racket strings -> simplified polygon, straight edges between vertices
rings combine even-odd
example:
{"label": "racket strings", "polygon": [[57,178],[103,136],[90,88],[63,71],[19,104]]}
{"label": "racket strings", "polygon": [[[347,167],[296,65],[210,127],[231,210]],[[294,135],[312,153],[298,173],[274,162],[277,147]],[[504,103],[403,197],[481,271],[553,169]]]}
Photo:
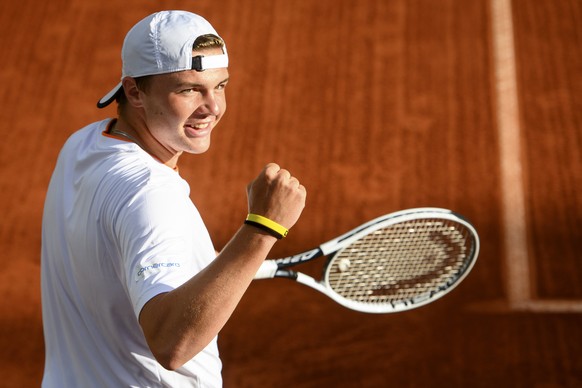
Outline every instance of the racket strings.
{"label": "racket strings", "polygon": [[388,303],[393,304],[406,303],[431,297],[433,293],[445,288],[463,273],[470,247],[467,230],[464,226],[453,221],[423,219],[404,222],[380,229],[353,243],[336,254],[331,260],[328,266],[328,281],[331,288],[345,298],[364,303]]}

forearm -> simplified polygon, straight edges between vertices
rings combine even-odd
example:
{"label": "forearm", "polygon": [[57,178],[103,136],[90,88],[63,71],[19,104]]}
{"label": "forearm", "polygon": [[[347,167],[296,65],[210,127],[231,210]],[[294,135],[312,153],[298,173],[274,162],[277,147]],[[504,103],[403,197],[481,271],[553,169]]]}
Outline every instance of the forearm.
{"label": "forearm", "polygon": [[161,364],[168,369],[175,369],[189,360],[205,347],[218,333],[226,323],[250,284],[256,272],[276,241],[273,237],[251,226],[244,225],[209,266],[176,290],[156,297],[146,304],[140,316],[140,322],[151,350]]}

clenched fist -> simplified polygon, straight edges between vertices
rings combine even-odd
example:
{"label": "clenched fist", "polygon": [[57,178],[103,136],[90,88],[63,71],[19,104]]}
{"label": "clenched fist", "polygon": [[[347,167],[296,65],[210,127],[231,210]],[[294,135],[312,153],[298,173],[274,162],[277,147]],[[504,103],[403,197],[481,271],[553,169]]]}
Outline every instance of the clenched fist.
{"label": "clenched fist", "polygon": [[270,219],[289,229],[296,223],[300,216],[305,205],[306,195],[306,189],[290,172],[273,163],[269,163],[253,181],[247,186],[248,203],[249,213],[260,215]]}

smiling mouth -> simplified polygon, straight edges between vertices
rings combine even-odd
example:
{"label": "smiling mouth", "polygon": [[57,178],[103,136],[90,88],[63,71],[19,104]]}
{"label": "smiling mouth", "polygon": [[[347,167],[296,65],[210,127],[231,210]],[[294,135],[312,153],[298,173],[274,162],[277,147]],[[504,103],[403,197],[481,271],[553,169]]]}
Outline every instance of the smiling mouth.
{"label": "smiling mouth", "polygon": [[195,137],[200,136],[204,136],[208,134],[211,130],[212,128],[212,123],[210,122],[206,122],[204,123],[191,124],[187,124],[186,123],[185,128],[190,135]]}
{"label": "smiling mouth", "polygon": [[192,128],[196,130],[205,129],[209,127],[210,127],[210,123],[201,123],[197,124],[187,124],[186,127],[188,127]]}

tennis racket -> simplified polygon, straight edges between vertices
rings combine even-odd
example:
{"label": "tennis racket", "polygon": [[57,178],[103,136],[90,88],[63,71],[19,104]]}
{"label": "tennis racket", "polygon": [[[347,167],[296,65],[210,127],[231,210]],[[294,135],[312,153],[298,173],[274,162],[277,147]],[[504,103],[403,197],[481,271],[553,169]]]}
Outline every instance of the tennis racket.
{"label": "tennis racket", "polygon": [[[479,239],[475,228],[463,217],[449,210],[437,208],[415,208],[385,215],[370,221],[314,249],[288,257],[264,261],[254,279],[281,278],[290,279],[315,289],[347,308],[365,313],[387,313],[404,311],[419,307],[437,300],[449,292],[463,280],[473,267],[479,252]],[[327,255],[321,280],[317,281],[312,277],[288,268]]]}

